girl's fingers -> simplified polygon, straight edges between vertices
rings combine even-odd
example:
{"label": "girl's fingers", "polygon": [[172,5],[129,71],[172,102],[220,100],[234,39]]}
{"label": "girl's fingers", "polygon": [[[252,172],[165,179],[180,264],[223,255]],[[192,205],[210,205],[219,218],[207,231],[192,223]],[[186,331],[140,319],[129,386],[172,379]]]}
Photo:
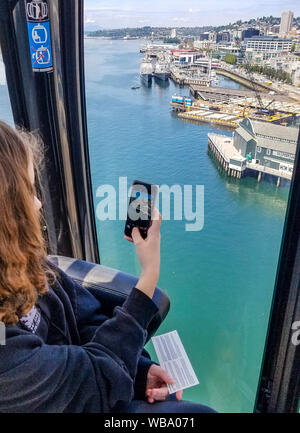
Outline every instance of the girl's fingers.
{"label": "girl's fingers", "polygon": [[176,392],[176,396],[177,400],[181,400],[183,394],[183,390],[178,391]]}
{"label": "girl's fingers", "polygon": [[124,239],[128,240],[128,241],[133,243],[133,242],[132,238],[128,237],[129,236],[124,235]]}
{"label": "girl's fingers", "polygon": [[167,373],[168,372],[160,367],[157,370],[157,376],[159,376],[162,381],[168,384],[170,384],[174,383],[174,381],[171,376]]}
{"label": "girl's fingers", "polygon": [[160,213],[156,207],[153,212],[152,219],[152,223],[150,227],[148,232],[153,233],[159,233],[161,224],[162,217]]}
{"label": "girl's fingers", "polygon": [[141,235],[139,229],[136,227],[135,226],[132,230],[132,237],[134,244],[138,244],[139,243],[144,242],[144,240]]}
{"label": "girl's fingers", "polygon": [[169,394],[168,388],[166,387],[163,387],[159,388],[153,388],[152,390],[148,390],[147,395],[148,393],[148,396],[153,398],[156,400],[165,400],[165,399]]}

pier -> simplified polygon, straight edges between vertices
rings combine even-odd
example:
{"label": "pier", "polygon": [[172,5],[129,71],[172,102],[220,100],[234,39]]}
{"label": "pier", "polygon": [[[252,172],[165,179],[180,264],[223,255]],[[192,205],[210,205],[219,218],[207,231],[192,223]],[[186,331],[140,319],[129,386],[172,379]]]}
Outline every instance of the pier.
{"label": "pier", "polygon": [[211,153],[221,167],[227,174],[229,176],[239,178],[239,179],[245,175],[246,167],[246,158],[243,157],[238,153],[233,144],[233,139],[230,137],[225,137],[217,134],[213,134],[209,133],[208,136],[208,148]]}
{"label": "pier", "polygon": [[233,146],[233,138],[216,134],[208,133],[208,148],[213,157],[216,159],[219,165],[228,175],[239,179],[245,176],[248,170],[250,170],[257,173],[257,181],[260,182],[264,174],[277,178],[276,186],[279,187],[282,178],[290,181],[292,177],[292,173],[282,171],[256,163],[256,160],[249,161],[238,153],[237,149]]}
{"label": "pier", "polygon": [[190,85],[190,89],[192,96],[196,98],[200,98],[203,100],[208,100],[214,102],[229,102],[233,98],[238,98],[242,99],[247,98],[255,98],[255,92],[249,90],[243,89],[235,89],[219,87],[210,87],[198,85]]}
{"label": "pier", "polygon": [[182,112],[179,116],[188,119],[212,123],[215,123],[233,128],[237,127],[241,119],[248,117],[255,120],[260,120],[270,123],[287,125],[296,117],[300,115],[300,103],[293,103],[286,99],[285,95],[278,95],[275,102],[273,95],[265,94],[262,100],[264,105],[273,109],[270,113],[260,112],[255,92],[248,89],[236,89],[217,87],[210,87],[198,85],[190,85],[190,92],[194,99],[193,104],[187,108],[184,104],[170,103],[175,112]]}

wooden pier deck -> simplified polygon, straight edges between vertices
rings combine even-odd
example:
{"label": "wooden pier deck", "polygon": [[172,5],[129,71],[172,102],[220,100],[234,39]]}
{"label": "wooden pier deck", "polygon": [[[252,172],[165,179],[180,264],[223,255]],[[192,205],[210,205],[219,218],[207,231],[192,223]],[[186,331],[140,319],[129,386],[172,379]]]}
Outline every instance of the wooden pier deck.
{"label": "wooden pier deck", "polygon": [[219,164],[229,176],[240,178],[244,176],[246,165],[245,158],[240,155],[235,148],[233,144],[233,138],[217,134],[208,133],[208,147],[213,156],[216,158]]}
{"label": "wooden pier deck", "polygon": [[[214,86],[206,87],[208,86],[195,85],[191,84],[190,87],[190,91],[193,97],[213,102],[227,103],[231,103],[232,100],[236,101],[240,99],[241,100],[248,98],[252,98],[256,101],[256,95],[254,91],[249,89],[234,89]],[[288,104],[290,101],[287,96],[278,94],[276,97],[276,101],[279,103],[284,103]],[[270,102],[274,100],[274,96],[266,93],[263,95],[263,99]]]}
{"label": "wooden pier deck", "polygon": [[195,85],[191,85],[190,90],[192,94],[195,98],[199,97],[204,100],[223,102],[229,102],[231,98],[239,98],[243,99],[247,97],[255,98],[255,92],[250,90],[244,89],[243,90],[239,89],[234,89],[219,87],[210,87]]}

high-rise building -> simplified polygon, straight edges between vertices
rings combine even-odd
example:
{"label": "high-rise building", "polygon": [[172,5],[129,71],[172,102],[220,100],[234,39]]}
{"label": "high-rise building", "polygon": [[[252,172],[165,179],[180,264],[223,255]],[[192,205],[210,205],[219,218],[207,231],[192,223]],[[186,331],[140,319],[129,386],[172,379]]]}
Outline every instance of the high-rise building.
{"label": "high-rise building", "polygon": [[282,14],[280,27],[280,31],[279,32],[281,36],[285,36],[288,35],[289,31],[291,30],[293,19],[293,12],[289,11],[284,11]]}

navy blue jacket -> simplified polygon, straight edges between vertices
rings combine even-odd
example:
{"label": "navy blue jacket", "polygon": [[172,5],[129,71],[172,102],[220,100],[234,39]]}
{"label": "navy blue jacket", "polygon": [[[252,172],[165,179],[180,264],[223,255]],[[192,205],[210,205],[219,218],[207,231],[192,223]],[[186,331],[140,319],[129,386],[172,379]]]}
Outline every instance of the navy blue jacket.
{"label": "navy blue jacket", "polygon": [[158,310],[153,301],[138,289],[134,288],[122,306],[116,306],[112,317],[108,318],[102,311],[100,302],[95,296],[56,267],[58,277],[56,283],[51,286],[48,292],[40,296],[36,305],[36,318],[31,322],[32,330],[26,322],[20,321],[15,325],[6,327],[6,345],[0,347],[0,412],[111,412],[126,408],[133,398],[144,398],[147,373],[152,362],[148,353],[143,349],[147,335],[147,326]]}

